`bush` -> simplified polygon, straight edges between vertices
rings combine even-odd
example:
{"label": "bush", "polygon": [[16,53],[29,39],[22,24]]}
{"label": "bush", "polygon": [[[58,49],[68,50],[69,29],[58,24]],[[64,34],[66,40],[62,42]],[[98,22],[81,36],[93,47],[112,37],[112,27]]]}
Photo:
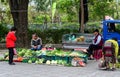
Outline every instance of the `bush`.
{"label": "bush", "polygon": [[6,24],[0,24],[0,42],[5,42],[5,37],[9,30],[6,26]]}
{"label": "bush", "polygon": [[[29,29],[28,33],[29,39],[28,40],[30,41],[32,37],[33,32],[34,33],[37,33],[38,36],[41,37],[44,44],[48,43],[52,43],[56,44],[57,43],[61,43],[62,41],[62,36],[65,34],[74,33],[78,33],[78,24],[74,23],[70,25],[69,22],[66,26],[64,23],[64,27],[62,24],[61,28],[49,28],[48,30],[48,28],[44,30],[41,30],[41,28],[31,29],[33,30]],[[4,42],[3,41],[5,42],[5,35],[7,34],[9,30],[6,26],[5,24],[0,24],[0,31],[1,29],[0,36],[0,42]],[[92,33],[94,30],[95,29],[99,27],[98,25],[100,24],[96,23],[88,23],[86,24],[87,26],[85,28],[85,33]]]}
{"label": "bush", "polygon": [[[63,23],[63,24],[60,29],[59,26],[55,25],[56,24],[52,25],[54,24],[48,26],[50,27],[44,30],[41,30],[41,28],[31,29],[33,30],[29,29],[29,39],[30,37],[29,41],[30,40],[33,33],[37,33],[38,36],[41,37],[44,44],[48,43],[52,43],[56,44],[57,43],[61,43],[62,41],[62,36],[65,34],[74,33],[78,33],[78,28],[79,28],[78,24],[74,23]],[[87,23],[85,27],[85,33],[94,33],[92,32],[96,29],[99,29],[99,22],[90,22],[92,23]],[[55,27],[57,28],[52,28]]]}
{"label": "bush", "polygon": [[[34,30],[29,29],[28,31],[28,35],[29,39],[28,40],[30,41],[32,37],[32,34],[37,33],[38,36],[41,37],[44,44],[49,43],[61,43],[62,41],[62,36],[63,34],[72,33],[78,33],[78,30],[74,29],[49,29],[45,30],[33,29]],[[7,28],[5,24],[0,24],[0,31],[1,29],[0,36],[0,42],[5,42],[5,37],[9,30],[9,28]]]}
{"label": "bush", "polygon": [[62,36],[63,34],[72,33],[77,33],[77,30],[63,29],[48,29],[43,31],[37,30],[29,30],[29,39],[30,37],[29,41],[30,40],[33,33],[36,33],[40,38],[41,36],[42,41],[44,44],[48,43],[52,43],[56,44],[57,43],[61,43],[62,41]]}
{"label": "bush", "polygon": [[84,29],[85,33],[94,33],[92,32],[96,29],[100,29],[100,27],[101,23],[99,22],[88,22],[85,27],[85,31]]}

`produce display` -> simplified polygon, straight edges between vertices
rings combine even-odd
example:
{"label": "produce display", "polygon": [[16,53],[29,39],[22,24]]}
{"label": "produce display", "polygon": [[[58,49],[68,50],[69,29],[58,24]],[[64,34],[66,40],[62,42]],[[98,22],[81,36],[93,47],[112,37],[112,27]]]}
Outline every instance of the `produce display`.
{"label": "produce display", "polygon": [[[29,49],[24,49],[18,48],[17,51],[17,58],[14,59],[14,62],[21,62],[31,64],[31,63],[38,64],[42,64],[53,65],[57,65],[72,66],[79,66],[83,67],[86,66],[87,60],[87,56],[84,52],[75,50],[76,51],[67,51],[55,49],[53,50],[48,50],[44,49],[37,51],[33,51]],[[7,51],[4,55],[4,57],[0,57],[0,61],[8,61],[9,57],[9,55]],[[118,56],[118,63],[116,63],[116,67],[119,68],[120,68],[120,56]]]}
{"label": "produce display", "polygon": [[[49,50],[44,49],[37,51],[33,51],[29,49],[19,49],[21,48],[17,49],[17,59],[13,60],[16,62],[22,62],[32,64],[30,63],[41,64],[56,65],[71,65],[71,61],[74,57],[78,57],[82,59],[81,60],[86,63],[87,61],[87,55],[85,53],[78,51],[69,51],[59,50],[61,49],[57,50],[59,49]],[[7,51],[4,55],[4,59],[7,60],[8,60],[8,53]]]}

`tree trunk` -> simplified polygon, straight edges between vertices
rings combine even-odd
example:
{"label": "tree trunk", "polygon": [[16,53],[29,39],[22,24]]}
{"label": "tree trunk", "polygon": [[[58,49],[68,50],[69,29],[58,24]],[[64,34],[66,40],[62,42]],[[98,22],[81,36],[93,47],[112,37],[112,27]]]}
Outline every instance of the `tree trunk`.
{"label": "tree trunk", "polygon": [[26,47],[28,47],[29,43],[28,42],[28,6],[29,0],[9,0],[9,2],[10,8],[14,23],[14,25],[17,29],[16,35],[17,37],[17,44],[16,42],[17,46],[18,47],[23,47],[21,48]]}
{"label": "tree trunk", "polygon": [[84,27],[85,25],[88,20],[88,0],[80,0],[80,4],[79,13],[79,23],[80,25],[79,32],[84,33]]}
{"label": "tree trunk", "polygon": [[81,0],[81,14],[80,12],[81,16],[81,20],[80,31],[82,33],[84,33],[84,11],[83,0]]}

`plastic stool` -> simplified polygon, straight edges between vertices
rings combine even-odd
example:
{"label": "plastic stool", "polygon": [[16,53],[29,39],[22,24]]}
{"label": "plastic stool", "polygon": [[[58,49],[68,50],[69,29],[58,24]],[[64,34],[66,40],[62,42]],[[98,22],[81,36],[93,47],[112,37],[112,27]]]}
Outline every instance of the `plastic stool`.
{"label": "plastic stool", "polygon": [[94,51],[93,55],[94,59],[99,60],[101,57],[102,59],[102,49],[97,49],[99,50],[94,50]]}

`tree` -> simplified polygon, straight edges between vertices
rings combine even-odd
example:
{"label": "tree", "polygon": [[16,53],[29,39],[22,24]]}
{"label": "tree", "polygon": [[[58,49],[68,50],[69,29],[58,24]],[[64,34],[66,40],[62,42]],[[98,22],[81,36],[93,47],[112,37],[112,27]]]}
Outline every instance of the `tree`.
{"label": "tree", "polygon": [[14,25],[17,29],[16,35],[17,37],[17,46],[20,47],[28,47],[28,6],[29,0],[9,0],[9,2],[10,8],[14,23]]}
{"label": "tree", "polygon": [[[51,9],[51,4],[53,0],[34,0],[36,7],[36,11],[40,12],[38,13],[43,12],[44,18],[43,17],[44,21],[43,22],[45,27],[47,28],[48,18],[48,16],[47,16]],[[51,16],[51,20],[52,22],[52,18]],[[41,16],[41,15],[40,14],[40,16]],[[37,18],[37,17],[36,16],[36,18]]]}
{"label": "tree", "polygon": [[80,27],[79,32],[84,33],[84,26],[85,24],[88,20],[88,5],[87,7],[88,3],[87,5],[87,0],[80,0],[80,4],[82,4],[80,6],[82,7],[79,7],[79,21]]}
{"label": "tree", "polygon": [[[73,21],[77,22],[78,20],[78,15],[79,9],[78,8],[80,7],[79,0],[58,0],[57,3],[57,9],[61,16],[62,16],[68,19],[66,20],[69,22],[73,22]],[[61,17],[61,18],[62,18],[63,17]]]}
{"label": "tree", "polygon": [[3,0],[1,0],[0,3],[0,22],[1,20],[0,24],[1,23],[7,24],[5,23],[10,24],[12,23],[11,13],[10,15],[10,9],[7,1]]}
{"label": "tree", "polygon": [[89,18],[93,18],[90,20],[97,20],[95,19],[99,20],[104,19],[105,15],[108,15],[114,17],[115,10],[114,6],[115,8],[115,5],[114,0],[88,0],[89,2],[88,1],[89,5],[89,13],[90,11],[89,16],[90,14]]}

